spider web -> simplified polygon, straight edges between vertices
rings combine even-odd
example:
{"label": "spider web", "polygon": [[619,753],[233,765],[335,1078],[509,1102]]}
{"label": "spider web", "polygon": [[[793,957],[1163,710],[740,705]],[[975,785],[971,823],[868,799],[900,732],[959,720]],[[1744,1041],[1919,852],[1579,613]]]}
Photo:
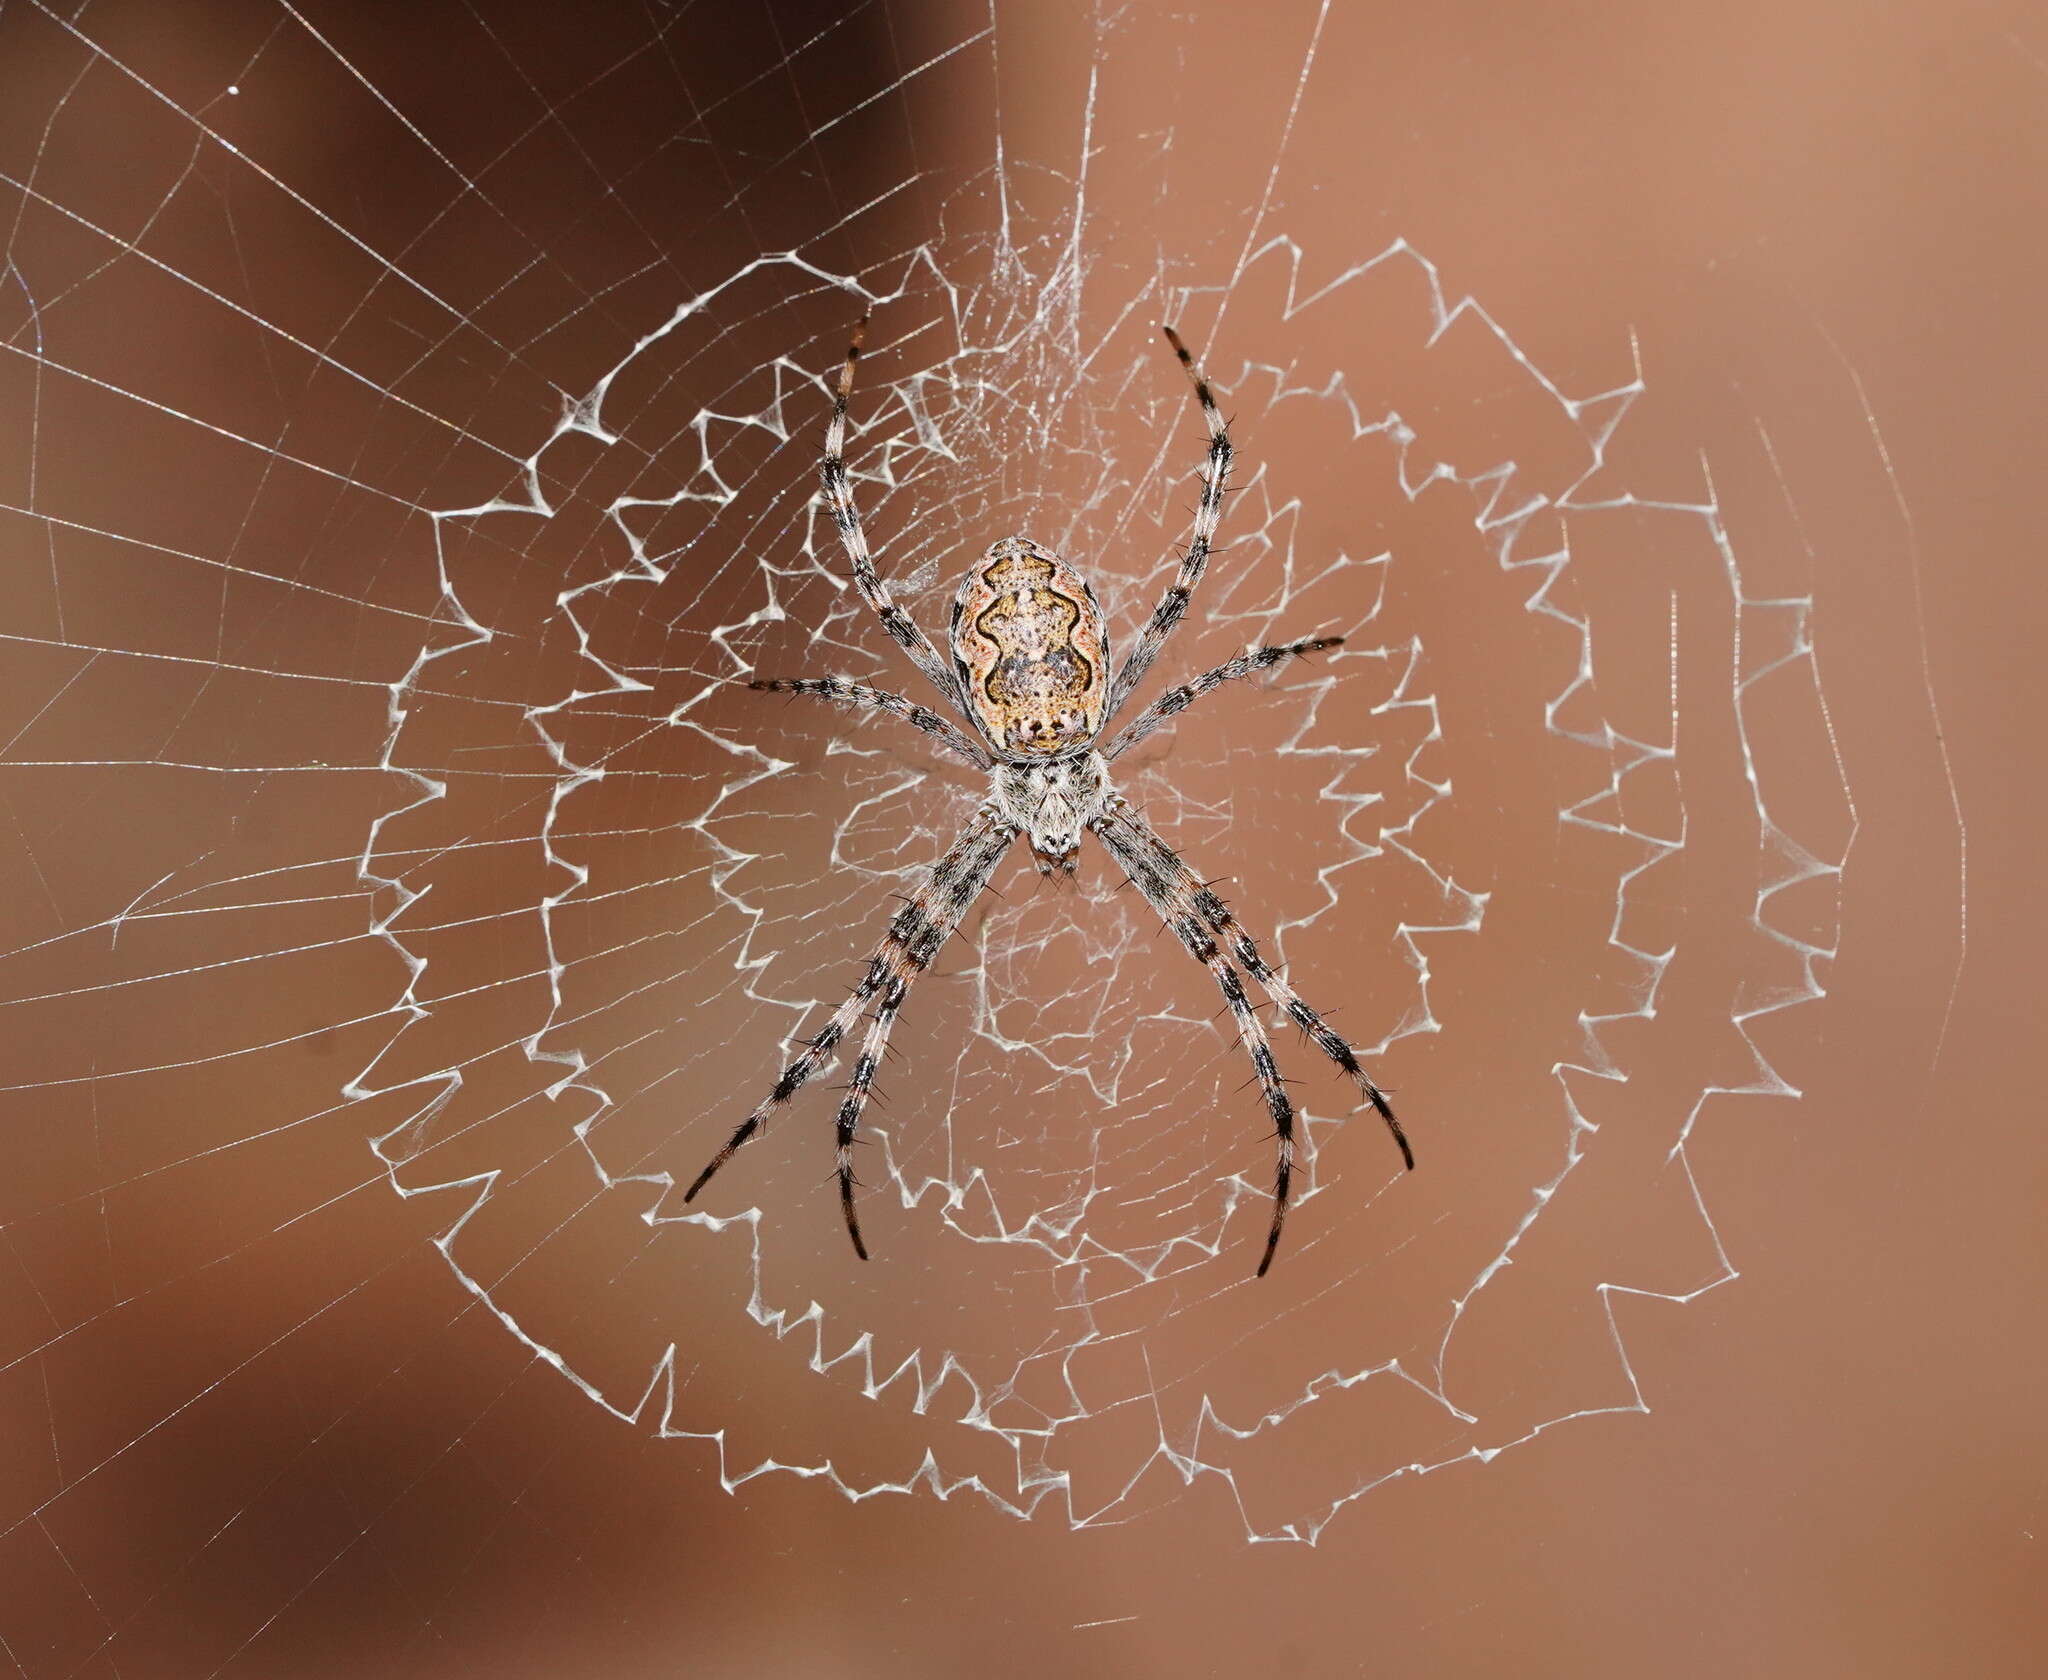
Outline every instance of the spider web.
{"label": "spider web", "polygon": [[[1147,43],[1105,26],[1058,142],[1020,148],[1002,98],[1016,19],[835,17],[686,70],[682,22],[616,18],[570,47],[532,17],[438,19],[425,42],[295,7],[191,10],[173,41],[136,10],[0,11],[18,91],[7,126],[9,525],[21,556],[6,781],[17,859],[9,1091],[61,1144],[8,1216],[20,1277],[8,1371],[49,1395],[52,1461],[8,1531],[92,1602],[83,1654],[126,1630],[262,1491],[228,1482],[126,1594],[93,1596],[71,1514],[202,1407],[232,1402],[309,1322],[348,1318],[411,1256],[445,1262],[450,1316],[522,1342],[594,1405],[716,1468],[728,1489],[791,1474],[829,1494],[971,1498],[1042,1524],[1105,1525],[1187,1498],[1225,1531],[1311,1543],[1374,1488],[1650,1408],[1612,1308],[1617,1294],[1689,1300],[1737,1275],[1691,1174],[1687,1142],[1741,1095],[1792,1096],[1754,1025],[1819,995],[1850,831],[1796,560],[1737,549],[1705,459],[1631,458],[1631,428],[1657,395],[1623,322],[1608,331],[1604,375],[1552,376],[1449,274],[1399,237],[1297,244],[1274,205],[1304,74],[1269,111],[1247,194],[1211,194],[1204,140],[1144,78]],[[815,488],[828,374],[872,306],[848,456],[885,576],[934,633],[965,557],[1021,530],[1085,567],[1127,646],[1185,533],[1201,429],[1154,324],[1178,320],[1225,394],[1242,460],[1210,575],[1147,691],[1261,641],[1339,632],[1340,653],[1219,692],[1118,765],[1119,780],[1393,1088],[1420,1162],[1412,1176],[1311,1045],[1278,1039],[1307,1122],[1303,1183],[1274,1274],[1253,1284],[1273,1149],[1211,988],[1091,846],[1072,890],[1043,889],[1017,857],[912,994],[862,1156],[871,1265],[852,1262],[827,1182],[829,1097],[812,1090],[686,1210],[678,1192],[854,976],[900,894],[973,812],[980,788],[901,725],[747,692],[746,676],[840,674],[925,697],[857,601]],[[238,1324],[73,1415],[142,1314],[169,1309]],[[422,61],[457,55],[507,110],[444,127]],[[322,1248],[333,1210],[374,1195],[394,1210],[372,1243]]]}

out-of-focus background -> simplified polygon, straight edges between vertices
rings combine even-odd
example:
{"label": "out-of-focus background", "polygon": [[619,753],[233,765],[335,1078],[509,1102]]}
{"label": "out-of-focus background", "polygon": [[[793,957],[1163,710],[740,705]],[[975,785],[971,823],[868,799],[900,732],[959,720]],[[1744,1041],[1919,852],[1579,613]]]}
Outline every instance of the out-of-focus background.
{"label": "out-of-focus background", "polygon": [[[2029,1674],[2043,1644],[2042,1183],[2034,1084],[2040,478],[2048,21],[2020,6],[774,4],[735,8],[93,2],[0,9],[0,498],[6,1169],[0,1176],[0,1659],[24,1676],[1794,1675]],[[1271,1017],[1312,1146],[1284,1248],[1255,1282],[1273,1147],[1214,989],[1092,847],[1069,889],[1012,860],[908,1002],[862,1156],[869,1264],[851,1256],[828,1180],[831,1091],[810,1090],[687,1210],[676,1195],[839,997],[905,890],[975,808],[976,780],[895,723],[748,693],[734,677],[835,673],[928,697],[857,603],[814,491],[830,370],[873,308],[849,454],[887,577],[934,632],[968,556],[1022,529],[1088,568],[1125,643],[1171,575],[1203,434],[1155,326],[1178,320],[1223,390],[1241,451],[1223,549],[1141,701],[1252,643],[1342,633],[1343,651],[1217,693],[1117,764],[1119,780],[1370,1059],[1417,1145],[1412,1175],[1312,1046]]]}

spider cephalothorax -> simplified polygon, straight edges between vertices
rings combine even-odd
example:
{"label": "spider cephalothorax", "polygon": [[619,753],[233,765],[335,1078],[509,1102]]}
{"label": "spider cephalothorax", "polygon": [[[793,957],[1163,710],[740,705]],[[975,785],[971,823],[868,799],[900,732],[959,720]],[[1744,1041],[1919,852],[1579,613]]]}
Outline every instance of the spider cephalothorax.
{"label": "spider cephalothorax", "polygon": [[1111,681],[1104,618],[1091,586],[1073,566],[1024,536],[995,542],[963,579],[952,609],[952,666],[892,599],[874,568],[843,457],[848,404],[866,322],[862,320],[840,372],[823,461],[824,487],[860,594],[890,636],[980,739],[905,697],[835,678],[755,680],[753,688],[815,695],[900,716],[988,775],[989,793],[978,814],[895,915],[863,978],[688,1189],[686,1201],[831,1057],[862,1012],[872,1012],[837,1118],[838,1179],[846,1222],[857,1254],[867,1258],[855,1211],[852,1149],[881,1055],[909,987],[959,924],[1015,838],[1027,836],[1042,874],[1073,873],[1083,832],[1093,833],[1192,956],[1210,970],[1230,1009],[1261,1086],[1278,1145],[1273,1217],[1258,1273],[1263,1277],[1277,1249],[1291,1189],[1295,1117],[1260,1017],[1248,999],[1239,969],[1364,1091],[1412,1168],[1414,1159],[1398,1121],[1352,1050],[1290,987],[1223,902],[1112,787],[1109,763],[1200,697],[1229,681],[1341,643],[1336,636],[1256,648],[1168,691],[1100,750],[1096,743],[1148,670],[1183,615],[1212,548],[1232,453],[1228,429],[1209,386],[1173,328],[1163,328],[1195,391],[1209,434],[1199,509],[1179,573]]}
{"label": "spider cephalothorax", "polygon": [[1106,759],[1089,749],[1064,758],[999,764],[993,771],[992,801],[1006,821],[1027,836],[1043,874],[1074,872],[1081,833],[1103,819],[1116,796],[1110,785]]}

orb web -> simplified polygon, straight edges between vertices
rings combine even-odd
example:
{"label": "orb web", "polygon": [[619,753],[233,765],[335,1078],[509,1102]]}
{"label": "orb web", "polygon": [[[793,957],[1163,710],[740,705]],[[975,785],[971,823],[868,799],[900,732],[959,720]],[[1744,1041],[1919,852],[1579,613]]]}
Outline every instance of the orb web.
{"label": "orb web", "polygon": [[[1570,1419],[1643,1406],[1611,1308],[1617,1291],[1686,1297],[1733,1274],[1685,1162],[1685,1137],[1715,1092],[1788,1091],[1744,1032],[1748,1018],[1816,994],[1821,941],[1773,925],[1771,899],[1835,871],[1774,829],[1748,744],[1757,691],[1808,659],[1802,602],[1751,601],[1714,503],[1636,494],[1608,463],[1642,381],[1572,397],[1404,243],[1307,290],[1304,252],[1273,240],[1224,294],[1087,262],[1058,231],[1024,242],[992,178],[962,192],[933,241],[857,275],[793,254],[750,262],[657,322],[575,401],[501,497],[436,516],[450,609],[470,634],[428,652],[395,697],[389,762],[419,776],[420,799],[377,822],[364,870],[392,891],[376,930],[407,958],[420,1017],[355,1087],[365,1098],[408,1085],[429,1100],[376,1145],[399,1189],[467,1197],[442,1246],[461,1281],[601,1406],[714,1450],[728,1484],[786,1470],[864,1495],[971,1490],[1008,1511],[1088,1525],[1213,1485],[1256,1538],[1313,1539],[1338,1510],[1389,1478],[1488,1457]],[[1334,657],[1220,694],[1118,767],[1132,797],[1278,951],[1397,1091],[1422,1163],[1412,1178],[1310,1045],[1288,1047],[1306,1132],[1304,1185],[1275,1277],[1251,1283],[1273,1147],[1213,996],[1099,851],[1072,891],[1047,889],[1015,858],[912,996],[861,1158],[873,1266],[852,1265],[829,1193],[828,1095],[809,1091],[690,1208],[678,1193],[858,973],[893,905],[971,815],[982,788],[900,725],[747,690],[752,675],[840,675],[928,698],[854,595],[815,480],[828,388],[853,318],[875,312],[847,454],[891,588],[935,634],[959,569],[996,534],[1030,533],[1090,570],[1123,643],[1155,599],[1184,523],[1200,433],[1153,321],[1212,322],[1228,296],[1228,334],[1202,333],[1243,453],[1220,554],[1165,667],[1184,674],[1266,640],[1342,633]],[[465,891],[477,843],[519,848],[480,903]],[[1478,438],[1461,410],[1478,390],[1492,409]],[[492,768],[450,779],[457,751]]]}

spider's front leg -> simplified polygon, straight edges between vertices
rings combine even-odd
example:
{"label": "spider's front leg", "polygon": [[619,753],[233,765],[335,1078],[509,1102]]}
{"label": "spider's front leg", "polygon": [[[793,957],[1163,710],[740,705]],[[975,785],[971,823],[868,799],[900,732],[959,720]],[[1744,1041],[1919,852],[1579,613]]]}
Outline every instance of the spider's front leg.
{"label": "spider's front leg", "polygon": [[1257,1275],[1263,1277],[1273,1261],[1290,1201],[1294,1145],[1294,1109],[1279,1075],[1263,1023],[1250,1004],[1240,978],[1190,907],[1177,897],[1171,874],[1111,811],[1090,824],[1097,837],[1193,957],[1209,969],[1233,1014],[1241,1039],[1257,1073],[1266,1105],[1275,1127],[1277,1153],[1273,1218]]}
{"label": "spider's front leg", "polygon": [[1258,945],[1217,894],[1128,804],[1121,804],[1104,821],[1150,859],[1153,867],[1168,884],[1169,899],[1179,914],[1191,917],[1227,943],[1231,955],[1324,1053],[1358,1085],[1382,1119],[1411,1171],[1415,1165],[1412,1148],[1386,1097],[1366,1071],[1352,1046],[1294,991],[1284,977],[1268,963]]}
{"label": "spider's front leg", "polygon": [[878,1000],[837,1119],[837,1170],[845,1219],[857,1255],[868,1258],[855,1213],[852,1149],[875,1071],[895,1018],[909,990],[982,891],[1018,830],[986,806],[920,883],[892,921],[858,985],[806,1047],[782,1072],[768,1095],[738,1127],[684,1194],[687,1204],[738,1149],[761,1133],[774,1111],[792,1098],[836,1049],[870,1000]]}

